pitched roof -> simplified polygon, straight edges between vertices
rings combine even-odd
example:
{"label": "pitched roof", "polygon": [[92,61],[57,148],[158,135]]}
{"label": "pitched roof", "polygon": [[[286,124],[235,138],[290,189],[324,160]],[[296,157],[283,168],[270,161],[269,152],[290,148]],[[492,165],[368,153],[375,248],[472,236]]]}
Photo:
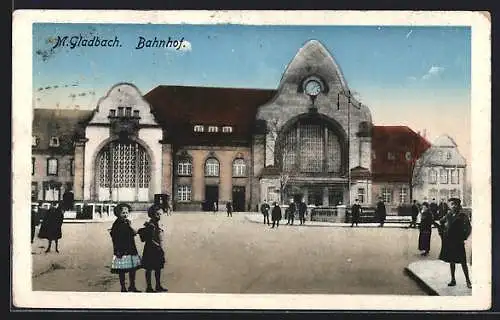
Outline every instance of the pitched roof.
{"label": "pitched roof", "polygon": [[449,147],[453,148],[458,146],[457,145],[453,139],[450,136],[446,135],[441,135],[433,142],[433,146],[440,147]]}
{"label": "pitched roof", "polygon": [[[373,181],[400,182],[408,182],[413,167],[412,163],[422,155],[431,145],[427,140],[406,126],[373,126],[372,141],[372,151],[374,154],[374,158],[372,162]],[[389,160],[389,152],[394,158]]]}
{"label": "pitched roof", "polygon": [[[148,101],[157,120],[166,130],[166,138],[181,144],[199,144],[223,142],[250,143],[252,132],[256,124],[255,121],[257,108],[270,100],[275,94],[277,90],[206,87],[170,86],[160,85],[149,92],[143,97]],[[208,133],[206,129],[204,133],[197,133],[193,131],[193,125],[233,126],[232,134],[223,134],[219,128],[219,133]]]}
{"label": "pitched roof", "polygon": [[58,137],[59,141],[60,147],[53,149],[54,152],[65,153],[71,153],[73,149],[73,143],[76,138],[85,137],[85,125],[90,119],[94,111],[93,110],[51,109],[33,109],[33,113],[32,134],[38,138],[38,145],[32,149],[41,151],[49,149],[49,142],[51,137]]}

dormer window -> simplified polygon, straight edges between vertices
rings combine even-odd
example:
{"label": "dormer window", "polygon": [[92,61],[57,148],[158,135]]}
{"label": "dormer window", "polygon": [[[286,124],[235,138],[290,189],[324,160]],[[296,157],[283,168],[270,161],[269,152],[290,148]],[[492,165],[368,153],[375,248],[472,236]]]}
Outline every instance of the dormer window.
{"label": "dormer window", "polygon": [[38,144],[38,137],[36,136],[32,136],[32,147],[36,147]]}
{"label": "dormer window", "polygon": [[133,116],[136,118],[139,118],[139,110],[134,110],[133,112]]}
{"label": "dormer window", "polygon": [[218,127],[216,126],[209,126],[208,128],[208,132],[212,132],[213,133],[218,132]]}
{"label": "dormer window", "polygon": [[446,160],[450,160],[452,157],[452,155],[450,151],[447,151],[446,156]]}
{"label": "dormer window", "polygon": [[118,117],[122,117],[124,114],[124,108],[122,107],[118,107]]}
{"label": "dormer window", "polygon": [[232,131],[232,127],[230,126],[223,126],[222,128],[222,132],[225,133],[231,133]]}
{"label": "dormer window", "polygon": [[110,117],[115,117],[116,115],[116,110],[114,109],[110,109],[109,114]]}
{"label": "dormer window", "polygon": [[49,146],[52,147],[59,147],[59,138],[54,136],[50,138]]}
{"label": "dormer window", "polygon": [[194,128],[194,132],[204,132],[204,128],[203,125],[195,125]]}

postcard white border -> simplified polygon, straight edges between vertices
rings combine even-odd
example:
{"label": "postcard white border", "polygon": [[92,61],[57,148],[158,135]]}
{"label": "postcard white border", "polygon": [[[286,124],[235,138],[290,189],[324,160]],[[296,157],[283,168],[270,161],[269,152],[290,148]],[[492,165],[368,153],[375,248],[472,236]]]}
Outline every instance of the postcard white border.
{"label": "postcard white border", "polygon": [[[260,309],[353,310],[483,310],[491,307],[491,144],[490,136],[491,118],[490,19],[488,13],[476,12],[344,11],[139,11],[19,10],[13,13],[13,40],[12,165],[12,258],[13,304],[18,307],[38,308],[141,309]],[[472,296],[464,297],[365,295],[342,295],[214,294],[172,294],[153,296],[145,294],[124,295],[119,293],[47,292],[31,291],[31,258],[28,226],[30,222],[26,213],[30,208],[30,186],[31,178],[30,145],[32,114],[32,23],[55,23],[90,23],[219,24],[224,23],[254,25],[357,25],[470,26],[472,30],[471,50],[471,105],[472,177],[473,193],[472,206],[474,211],[472,248],[474,252],[473,263],[474,268]]]}

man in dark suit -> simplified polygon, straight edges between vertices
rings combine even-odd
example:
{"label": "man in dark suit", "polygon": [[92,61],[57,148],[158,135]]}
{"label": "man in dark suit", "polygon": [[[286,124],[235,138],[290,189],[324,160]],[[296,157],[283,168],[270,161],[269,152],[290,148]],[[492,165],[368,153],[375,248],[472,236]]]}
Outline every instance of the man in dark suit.
{"label": "man in dark suit", "polygon": [[270,225],[269,219],[269,215],[270,207],[266,200],[263,201],[265,202],[261,205],[260,210],[263,215],[264,219],[264,224],[266,224]]}
{"label": "man in dark suit", "polygon": [[382,198],[379,198],[379,200],[377,203],[376,212],[376,216],[380,224],[379,227],[383,227],[386,217],[386,208]]}
{"label": "man in dark suit", "polygon": [[296,206],[292,199],[289,206],[287,209],[287,220],[288,218],[287,224],[293,225],[296,211]]}
{"label": "man in dark suit", "polygon": [[434,219],[437,220],[438,220],[445,216],[448,213],[449,207],[445,199],[441,199],[441,201],[438,207],[438,217]]}
{"label": "man in dark suit", "polygon": [[273,223],[271,228],[274,228],[276,224],[276,228],[280,227],[279,226],[279,222],[282,218],[282,213],[281,209],[277,203],[275,202],[274,201],[274,206],[271,214]]}
{"label": "man in dark suit", "polygon": [[307,210],[307,206],[302,200],[298,205],[299,217],[300,223],[301,225],[305,223],[305,217]]}
{"label": "man in dark suit", "polygon": [[433,198],[432,201],[429,206],[430,211],[434,220],[438,220],[438,206],[436,202],[435,198]]}
{"label": "man in dark suit", "polygon": [[358,226],[360,215],[362,210],[360,205],[359,204],[358,199],[355,199],[355,203],[352,205],[351,210],[352,218],[352,222],[351,227],[355,226],[354,225]]}
{"label": "man in dark suit", "polygon": [[419,212],[419,208],[416,200],[413,200],[413,203],[411,207],[411,216],[412,220],[410,224],[409,228],[416,228],[417,226],[417,219]]}

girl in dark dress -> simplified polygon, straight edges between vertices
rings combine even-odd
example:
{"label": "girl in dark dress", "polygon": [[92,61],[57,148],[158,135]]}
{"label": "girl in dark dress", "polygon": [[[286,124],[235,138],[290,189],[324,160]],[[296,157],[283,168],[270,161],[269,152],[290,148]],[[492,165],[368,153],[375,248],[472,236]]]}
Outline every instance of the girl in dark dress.
{"label": "girl in dark dress", "polygon": [[432,227],[435,223],[431,212],[430,211],[429,205],[426,201],[422,204],[421,221],[419,227],[419,240],[418,249],[425,252],[421,253],[422,256],[427,256],[430,250],[430,244],[432,232]]}
{"label": "girl in dark dress", "polygon": [[113,224],[110,233],[113,244],[113,256],[111,266],[111,272],[119,274],[121,288],[121,292],[127,292],[125,281],[125,274],[129,272],[129,279],[130,283],[128,291],[133,292],[140,292],[135,285],[136,270],[140,268],[141,264],[134,238],[137,233],[131,226],[131,222],[127,219],[130,209],[130,205],[123,203],[119,203],[114,209],[114,213],[117,218]]}
{"label": "girl in dark dress", "polygon": [[162,210],[159,206],[154,205],[148,209],[148,215],[151,219],[143,225],[145,226],[139,230],[139,233],[142,241],[145,242],[143,251],[142,262],[142,266],[145,270],[147,287],[146,292],[154,292],[152,287],[151,276],[152,271],[154,270],[156,283],[155,290],[157,292],[164,292],[169,291],[161,286],[161,269],[163,269],[165,262],[165,254],[162,245],[162,241],[164,230],[159,227],[159,222]]}
{"label": "girl in dark dress", "polygon": [[440,234],[442,238],[442,246],[439,259],[450,264],[451,280],[448,286],[456,286],[455,271],[455,264],[460,262],[466,280],[466,284],[468,288],[472,287],[469,275],[466,259],[465,245],[464,242],[469,236],[471,232],[471,226],[469,218],[464,213],[461,209],[461,201],[457,198],[453,198],[449,200],[451,209],[440,221]]}
{"label": "girl in dark dress", "polygon": [[64,214],[60,204],[56,203],[57,204],[53,204],[46,214],[42,222],[39,232],[38,237],[42,239],[48,239],[48,246],[45,252],[47,253],[50,252],[51,248],[52,241],[55,241],[55,251],[59,254],[58,245],[58,240],[62,238],[62,233],[61,229],[63,222],[64,218]]}

